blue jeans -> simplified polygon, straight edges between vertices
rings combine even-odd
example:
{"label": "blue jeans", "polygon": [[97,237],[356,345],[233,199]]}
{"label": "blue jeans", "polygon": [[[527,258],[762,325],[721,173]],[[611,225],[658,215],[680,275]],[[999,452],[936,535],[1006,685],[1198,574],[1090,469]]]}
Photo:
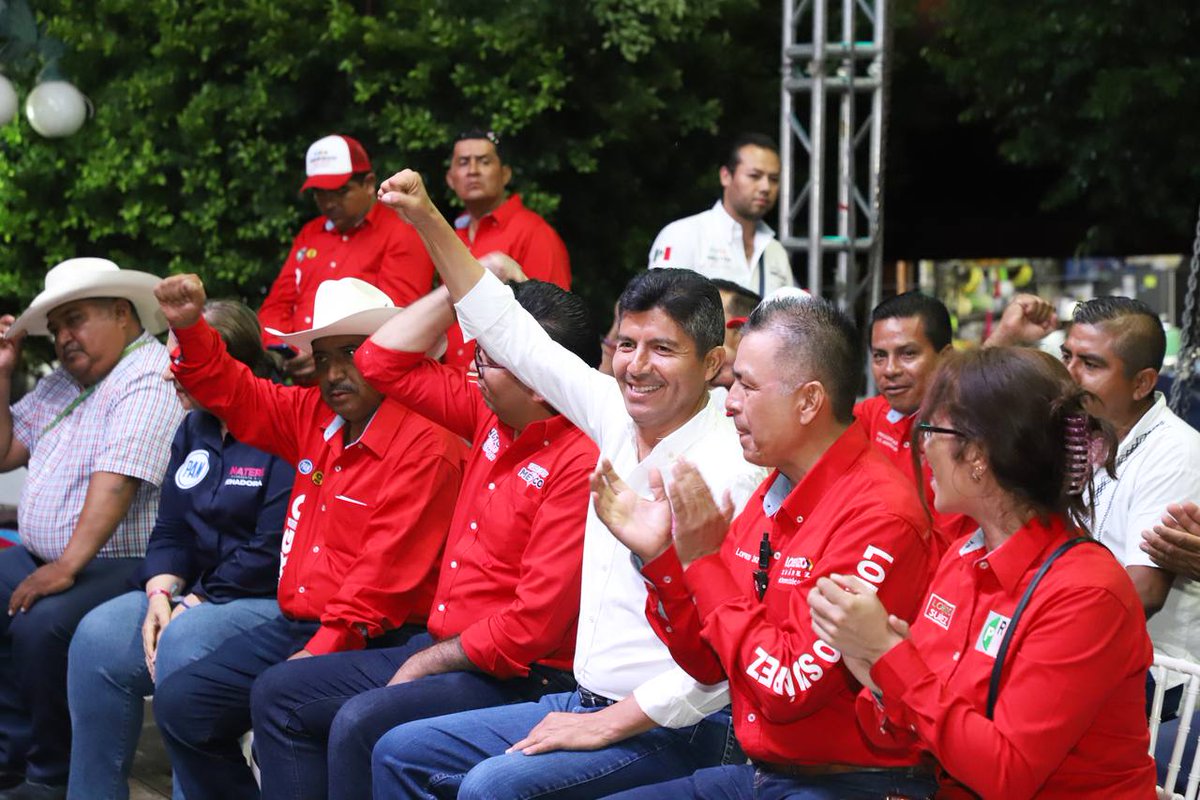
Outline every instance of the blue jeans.
{"label": "blue jeans", "polygon": [[685,776],[701,768],[745,760],[733,736],[731,716],[725,709],[692,726],[679,729],[656,728],[598,751],[561,751],[529,756],[520,753],[504,754],[507,748],[521,739],[550,712],[588,713],[597,710],[581,706],[579,692],[545,695],[540,701],[466,712],[409,723],[389,731],[375,746],[372,761],[374,800],[409,798],[457,798],[464,800],[487,798],[573,798],[588,800],[633,787]]}
{"label": "blue jeans", "polygon": [[386,731],[409,721],[461,711],[537,699],[547,692],[571,689],[575,683],[569,673],[538,669],[526,678],[502,680],[477,672],[449,672],[390,687],[386,684],[409,656],[434,644],[432,636],[423,632],[399,647],[339,653],[278,664],[266,670],[255,682],[251,695],[251,711],[254,727],[254,749],[261,772],[262,798],[285,800],[360,800],[371,796],[371,753],[376,742]]}
{"label": "blue jeans", "polygon": [[[250,700],[252,686],[259,675],[303,648],[318,627],[317,622],[292,620],[279,615],[226,640],[209,655],[183,667],[157,685],[154,705],[155,715],[179,785],[188,800],[257,800],[260,791],[240,749],[239,738],[251,728]],[[369,648],[399,645],[419,629],[408,626],[371,640]]]}
{"label": "blue jeans", "polygon": [[[125,593],[92,610],[80,623],[70,645],[67,688],[73,730],[68,797],[77,800],[99,800],[128,797],[128,778],[143,720],[143,697],[155,691],[145,660],[141,631],[148,604],[145,593],[139,590]],[[156,661],[156,680],[160,682],[183,666],[210,653],[227,638],[279,614],[274,598],[247,598],[219,604],[206,602],[180,613],[161,634]]]}
{"label": "blue jeans", "polygon": [[67,781],[71,741],[70,717],[67,700],[67,663],[70,640],[81,619],[95,607],[124,592],[141,559],[132,558],[94,558],[77,574],[74,586],[61,593],[41,598],[27,612],[8,617],[7,606],[15,587],[43,563],[35,559],[20,545],[0,551],[0,641],[0,770],[25,773],[29,781],[64,786]]}
{"label": "blue jeans", "polygon": [[937,785],[933,776],[916,775],[909,770],[868,771],[816,777],[791,777],[760,770],[749,763],[704,769],[689,777],[638,788],[610,796],[610,800],[682,800],[689,797],[698,800],[884,800],[889,797],[902,797],[922,800],[933,796]]}

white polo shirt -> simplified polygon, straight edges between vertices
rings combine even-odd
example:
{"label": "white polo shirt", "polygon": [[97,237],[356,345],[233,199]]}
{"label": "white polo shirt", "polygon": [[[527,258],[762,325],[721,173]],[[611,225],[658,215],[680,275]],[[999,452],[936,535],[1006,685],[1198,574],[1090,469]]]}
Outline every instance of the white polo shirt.
{"label": "white polo shirt", "polygon": [[[1104,473],[1097,475],[1093,535],[1112,551],[1124,566],[1156,566],[1140,548],[1143,532],[1160,523],[1168,505],[1189,500],[1200,502],[1200,434],[1171,411],[1162,393],[1156,393],[1154,403],[1122,441],[1118,451],[1117,480],[1113,481]],[[1171,656],[1200,661],[1200,583],[1177,576],[1162,609],[1150,620],[1149,631],[1156,650]]]}
{"label": "white polo shirt", "polygon": [[741,224],[726,211],[719,199],[711,209],[670,223],[658,234],[650,251],[648,268],[674,268],[691,269],[711,279],[729,280],[763,296],[783,286],[794,286],[795,282],[787,252],[775,238],[773,229],[760,220],[756,228],[753,253],[750,259],[746,258]]}
{"label": "white polo shirt", "polygon": [[[686,423],[659,442],[643,460],[638,461],[636,432],[615,379],[594,369],[553,341],[530,315],[517,304],[510,289],[489,273],[455,306],[467,341],[476,338],[493,358],[591,437],[627,483],[644,496],[649,496],[648,472],[657,467],[668,481],[671,462],[684,457],[696,466],[718,499],[728,489],[739,512],[766,475],[766,470],[746,463],[732,420],[724,415],[724,390],[712,390],[707,404]],[[580,608],[573,673],[582,687],[616,701],[633,693],[643,711],[660,726],[679,727],[692,724],[729,703],[726,683],[705,687],[678,667],[645,618],[647,593],[644,580],[631,561],[631,552],[616,539],[589,506],[585,530]]]}

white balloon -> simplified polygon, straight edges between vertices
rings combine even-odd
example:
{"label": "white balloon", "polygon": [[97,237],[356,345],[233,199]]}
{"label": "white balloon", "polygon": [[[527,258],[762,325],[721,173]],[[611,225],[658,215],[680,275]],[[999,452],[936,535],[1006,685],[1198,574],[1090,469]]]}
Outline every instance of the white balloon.
{"label": "white balloon", "polygon": [[80,129],[87,116],[87,101],[83,94],[71,83],[64,81],[47,81],[37,85],[26,100],[25,113],[32,127],[41,135],[48,138],[59,138],[72,135]]}
{"label": "white balloon", "polygon": [[17,94],[12,84],[4,75],[0,75],[0,126],[6,125],[14,119],[17,113],[19,104]]}

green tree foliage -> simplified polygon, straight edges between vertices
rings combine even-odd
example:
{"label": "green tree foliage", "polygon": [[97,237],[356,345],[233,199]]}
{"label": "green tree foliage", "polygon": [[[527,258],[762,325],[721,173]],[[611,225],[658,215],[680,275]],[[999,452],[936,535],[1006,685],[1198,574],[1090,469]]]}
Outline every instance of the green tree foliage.
{"label": "green tree foliage", "polygon": [[992,0],[944,0],[934,17],[943,28],[925,55],[969,101],[967,120],[991,122],[1004,137],[1000,153],[1013,163],[1057,169],[1060,177],[1045,199],[1047,207],[1081,204],[1097,222],[1091,233],[1091,247],[1101,249],[1130,238],[1126,232],[1146,228],[1180,242],[1189,242],[1200,194],[1200,6],[1193,0],[1171,0],[1149,3],[1139,0],[1041,0],[1037,2],[996,2]]}
{"label": "green tree foliage", "polygon": [[[197,271],[217,293],[244,297],[255,305],[279,268],[291,236],[314,209],[297,195],[306,145],[331,131],[355,135],[368,147],[380,178],[406,165],[420,169],[446,209],[452,199],[442,180],[454,131],[480,124],[500,132],[517,173],[513,188],[557,225],[571,251],[578,287],[601,308],[634,269],[643,266],[654,231],[673,216],[700,209],[715,196],[719,142],[744,128],[776,129],[778,13],[775,3],[728,0],[216,0],[32,0],[41,26],[66,44],[65,71],[95,103],[95,116],[71,139],[40,139],[23,119],[0,130],[0,296],[18,306],[39,290],[45,269],[63,258],[84,254],[106,255],[126,267],[156,272]],[[27,88],[32,76],[12,76]]]}

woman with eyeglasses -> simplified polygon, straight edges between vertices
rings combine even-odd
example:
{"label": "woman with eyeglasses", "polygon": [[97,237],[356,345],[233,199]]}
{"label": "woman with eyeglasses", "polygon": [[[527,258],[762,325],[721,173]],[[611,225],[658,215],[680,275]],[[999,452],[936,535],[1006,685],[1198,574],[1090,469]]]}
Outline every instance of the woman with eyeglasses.
{"label": "woman with eyeglasses", "polygon": [[912,442],[931,466],[937,511],[966,514],[979,522],[980,530],[952,545],[940,564],[918,618],[910,623],[888,614],[868,585],[852,575],[823,578],[809,595],[815,633],[837,648],[864,688],[857,701],[859,724],[881,748],[914,748],[928,752],[939,764],[939,798],[1119,798],[1151,798],[1156,795],[1145,711],[1145,680],[1153,656],[1141,604],[1128,576],[1107,550],[1087,537],[1092,463],[1111,464],[1112,439],[1085,410],[1086,397],[1056,359],[1035,350],[992,348],[946,355],[922,406]]}

